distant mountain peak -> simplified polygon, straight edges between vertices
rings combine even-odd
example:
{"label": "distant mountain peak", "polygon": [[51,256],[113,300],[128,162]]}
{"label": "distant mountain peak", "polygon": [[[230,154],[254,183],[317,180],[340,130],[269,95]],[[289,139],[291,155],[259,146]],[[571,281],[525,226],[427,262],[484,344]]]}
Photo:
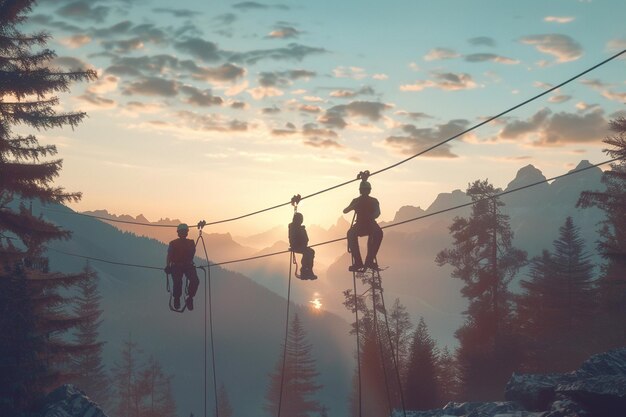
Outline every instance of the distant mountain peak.
{"label": "distant mountain peak", "polygon": [[588,168],[594,166],[587,160],[581,160],[574,170],[578,170]]}
{"label": "distant mountain peak", "polygon": [[535,167],[531,164],[529,164],[518,170],[516,177],[509,183],[506,189],[507,190],[524,186],[538,182],[547,180],[546,178],[540,170]]}

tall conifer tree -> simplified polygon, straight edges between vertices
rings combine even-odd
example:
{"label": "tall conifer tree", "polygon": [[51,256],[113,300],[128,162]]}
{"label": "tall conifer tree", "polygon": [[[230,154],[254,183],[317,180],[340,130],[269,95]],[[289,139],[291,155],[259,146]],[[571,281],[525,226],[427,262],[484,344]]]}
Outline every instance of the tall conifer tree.
{"label": "tall conifer tree", "polygon": [[[54,384],[64,380],[71,355],[81,347],[69,342],[65,333],[81,321],[67,312],[67,300],[62,295],[61,289],[69,287],[83,279],[82,275],[66,275],[49,273],[47,259],[43,257],[43,244],[52,239],[66,238],[70,235],[53,224],[33,215],[28,207],[28,200],[36,199],[44,203],[60,203],[78,200],[80,193],[68,193],[52,184],[61,167],[61,160],[41,160],[57,153],[54,145],[40,145],[34,135],[23,132],[29,129],[42,130],[66,126],[75,127],[86,115],[81,112],[58,112],[55,108],[59,102],[54,93],[68,91],[70,82],[95,78],[95,71],[64,72],[48,66],[56,54],[45,47],[48,37],[45,33],[24,34],[20,28],[34,4],[34,0],[1,0],[0,5],[0,263],[3,294],[12,293],[19,298],[11,300],[4,299],[0,309],[6,309],[11,303],[10,314],[0,314],[0,327],[9,329],[14,339],[0,339],[1,349],[11,354],[2,358],[8,367],[0,370],[0,374],[15,381],[7,394],[3,393],[0,403],[15,415],[36,407],[38,398]],[[13,319],[18,316],[26,320],[19,328]],[[13,129],[20,125],[19,133]],[[12,352],[14,346],[19,352]]]}
{"label": "tall conifer tree", "polygon": [[521,266],[525,265],[526,253],[512,246],[513,233],[510,227],[508,216],[502,213],[503,203],[495,195],[500,191],[487,182],[478,180],[468,186],[467,193],[473,200],[472,212],[469,218],[455,218],[449,229],[454,240],[452,249],[445,249],[437,255],[436,262],[440,265],[448,264],[454,267],[452,276],[463,281],[462,295],[469,301],[466,323],[455,333],[460,342],[458,356],[464,395],[474,400],[491,400],[503,397],[501,387],[505,384],[518,362],[518,349],[514,338],[510,331],[511,315],[511,294],[507,287]]}
{"label": "tall conifer tree", "polygon": [[606,191],[588,191],[581,194],[578,205],[584,207],[599,207],[605,212],[606,218],[600,231],[601,237],[598,247],[599,251],[605,262],[603,266],[599,286],[600,298],[598,303],[601,307],[598,326],[602,330],[600,335],[603,349],[613,348],[626,345],[626,213],[626,117],[620,117],[610,122],[610,128],[615,134],[606,138],[603,142],[609,147],[604,151],[613,158],[621,159],[611,164],[611,169],[604,172],[601,180],[606,187]]}
{"label": "tall conifer tree", "polygon": [[[270,377],[269,387],[266,397],[267,403],[265,407],[266,411],[272,415],[277,415],[280,401],[281,415],[292,417],[312,417],[314,413],[321,412],[321,404],[313,397],[322,386],[315,382],[318,375],[312,355],[312,345],[307,342],[304,328],[297,313],[291,322],[288,333],[285,365],[283,370],[283,363],[282,350],[274,372]],[[281,380],[282,378],[282,402],[280,398]]]}
{"label": "tall conifer tree", "polygon": [[406,381],[404,386],[405,390],[406,408],[413,410],[425,410],[432,409],[438,406],[440,401],[440,394],[438,389],[437,376],[437,366],[438,354],[436,345],[429,333],[423,318],[420,318],[419,322],[413,336],[407,367]]}

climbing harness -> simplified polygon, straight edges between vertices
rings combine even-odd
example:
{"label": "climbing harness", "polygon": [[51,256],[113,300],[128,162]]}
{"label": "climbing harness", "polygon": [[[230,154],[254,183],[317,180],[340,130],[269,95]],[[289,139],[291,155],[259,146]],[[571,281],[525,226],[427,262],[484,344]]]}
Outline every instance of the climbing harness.
{"label": "climbing harness", "polygon": [[[182,313],[186,311],[187,307],[186,303],[183,303],[182,307],[175,308],[173,301],[174,300],[173,293],[171,286],[173,286],[173,276],[171,277],[172,283],[170,286],[170,275],[169,269],[165,271],[166,277],[166,287],[167,291],[170,295],[168,304],[170,310],[176,313]],[[185,274],[184,294],[186,299],[188,296],[188,291],[189,283],[188,279]]]}

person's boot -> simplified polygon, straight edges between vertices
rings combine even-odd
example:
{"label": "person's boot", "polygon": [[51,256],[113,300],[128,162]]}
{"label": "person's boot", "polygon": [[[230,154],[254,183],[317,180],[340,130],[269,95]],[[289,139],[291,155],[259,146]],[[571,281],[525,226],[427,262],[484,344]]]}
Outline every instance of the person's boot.
{"label": "person's boot", "polygon": [[364,265],[361,263],[356,263],[350,266],[349,267],[349,271],[352,272],[362,272],[364,269]]}
{"label": "person's boot", "polygon": [[180,299],[181,298],[178,297],[174,298],[174,309],[178,310],[179,308],[180,310]]}
{"label": "person's boot", "polygon": [[379,268],[376,262],[372,259],[366,258],[365,265],[364,264],[365,269],[371,269],[378,272]]}
{"label": "person's boot", "polygon": [[317,276],[313,273],[312,269],[307,268],[303,268],[301,271],[301,276],[303,280],[313,280],[317,279]]}
{"label": "person's boot", "polygon": [[192,311],[194,308],[193,302],[193,298],[189,296],[189,297],[186,298],[186,305],[188,310]]}

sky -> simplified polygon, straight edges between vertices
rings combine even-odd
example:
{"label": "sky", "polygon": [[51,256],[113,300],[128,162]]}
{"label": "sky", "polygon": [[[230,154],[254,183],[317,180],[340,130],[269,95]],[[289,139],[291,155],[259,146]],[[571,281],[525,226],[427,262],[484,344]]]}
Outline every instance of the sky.
{"label": "sky", "polygon": [[[36,5],[23,29],[30,31],[45,30],[52,36],[48,46],[58,53],[52,66],[65,69],[94,68],[100,76],[96,82],[73,84],[70,94],[61,95],[60,111],[87,111],[88,117],[77,128],[39,132],[40,142],[57,144],[64,166],[57,184],[84,194],[81,202],[71,205],[76,211],[106,209],[115,214],[145,215],[148,219],[177,218],[190,223],[228,218],[285,202],[296,194],[306,195],[357,177],[359,171],[381,169],[420,151],[533,96],[626,48],[626,2],[603,0],[502,1],[496,0],[366,1],[362,0],[258,2],[254,1],[45,0]],[[622,57],[500,119],[398,167],[371,178],[372,194],[381,201],[382,219],[389,221],[404,204],[427,208],[438,193],[467,188],[468,182],[485,178],[503,189],[520,168],[531,163],[549,177],[565,173],[585,158],[593,163],[609,159],[601,150],[609,119],[626,113],[626,61]],[[359,190],[355,183],[301,203],[306,222],[330,227]],[[245,220],[216,227],[211,231],[251,234],[291,221],[290,206]]]}

